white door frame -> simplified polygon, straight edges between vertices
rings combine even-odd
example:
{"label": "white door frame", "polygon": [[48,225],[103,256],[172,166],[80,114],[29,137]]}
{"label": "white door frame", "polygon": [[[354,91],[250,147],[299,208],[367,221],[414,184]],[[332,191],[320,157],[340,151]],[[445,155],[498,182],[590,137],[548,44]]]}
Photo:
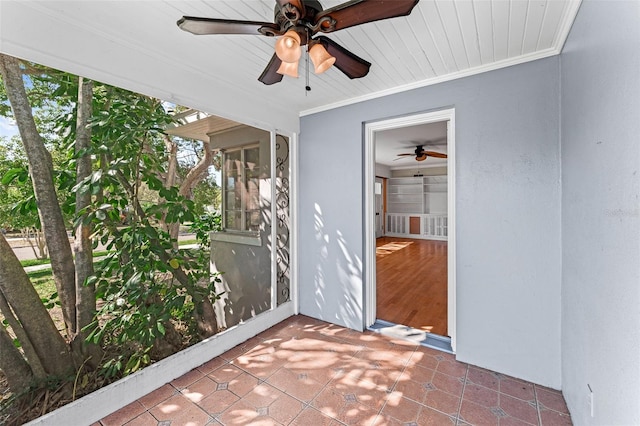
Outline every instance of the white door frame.
{"label": "white door frame", "polygon": [[370,326],[376,321],[376,263],[375,240],[375,135],[378,131],[387,130],[436,122],[447,121],[447,137],[448,217],[448,319],[448,332],[451,338],[451,345],[454,352],[456,351],[456,235],[455,182],[455,108],[450,108],[373,122],[365,123],[364,157],[364,197],[365,267],[364,310],[365,328]]}

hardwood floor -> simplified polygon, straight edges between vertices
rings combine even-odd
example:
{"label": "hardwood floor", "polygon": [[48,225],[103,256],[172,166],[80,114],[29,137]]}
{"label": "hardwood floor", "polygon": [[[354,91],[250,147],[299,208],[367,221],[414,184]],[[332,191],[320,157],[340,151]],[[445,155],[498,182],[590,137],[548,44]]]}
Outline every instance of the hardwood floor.
{"label": "hardwood floor", "polygon": [[405,325],[447,337],[447,242],[404,238],[381,237],[376,240],[377,318],[391,322]]}

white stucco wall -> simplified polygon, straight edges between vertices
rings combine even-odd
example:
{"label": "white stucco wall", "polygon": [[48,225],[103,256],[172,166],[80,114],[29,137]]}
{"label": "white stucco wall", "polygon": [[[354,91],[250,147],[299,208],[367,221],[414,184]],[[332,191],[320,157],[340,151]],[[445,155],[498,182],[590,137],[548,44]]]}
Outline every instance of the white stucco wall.
{"label": "white stucco wall", "polygon": [[305,314],[358,329],[363,327],[363,244],[363,122],[454,106],[456,112],[457,228],[457,359],[556,388],[560,388],[560,240],[559,77],[558,61],[555,57],[419,89],[308,116],[302,117],[300,142],[299,251],[300,311]]}
{"label": "white stucco wall", "polygon": [[[640,1],[584,1],[561,56],[562,98],[562,219],[563,241],[562,330],[562,375],[563,391],[575,425],[640,425]],[[593,418],[588,403],[589,384],[594,394]]]}

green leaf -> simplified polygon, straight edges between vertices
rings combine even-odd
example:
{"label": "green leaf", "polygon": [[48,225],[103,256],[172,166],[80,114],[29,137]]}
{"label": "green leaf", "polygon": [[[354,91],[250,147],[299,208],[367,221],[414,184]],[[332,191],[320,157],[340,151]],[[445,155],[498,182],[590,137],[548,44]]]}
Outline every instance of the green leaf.
{"label": "green leaf", "polygon": [[[23,168],[13,168],[8,171],[2,178],[0,182],[4,185],[9,185],[13,180],[18,179],[19,182],[23,183],[27,180],[24,176],[28,176],[28,172]],[[22,174],[23,179],[19,178]]]}
{"label": "green leaf", "polygon": [[102,176],[102,170],[96,170],[91,176],[91,183],[94,184],[100,180]]}

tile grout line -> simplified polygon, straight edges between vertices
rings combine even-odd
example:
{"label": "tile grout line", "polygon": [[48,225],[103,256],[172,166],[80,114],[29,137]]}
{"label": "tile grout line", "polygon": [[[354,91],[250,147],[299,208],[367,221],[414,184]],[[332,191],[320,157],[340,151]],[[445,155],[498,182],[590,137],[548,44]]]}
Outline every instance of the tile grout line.
{"label": "tile grout line", "polygon": [[[395,380],[391,388],[386,390],[388,390],[387,394],[391,394],[395,388],[400,378],[405,372],[407,368],[409,363],[415,354],[418,346],[414,346],[413,352],[409,358],[404,364],[401,372]],[[377,415],[372,422],[373,426],[380,416],[381,416],[384,409],[388,403],[388,399],[382,406],[379,411]]]}
{"label": "tile grout line", "polygon": [[464,394],[467,384],[469,368],[470,368],[468,364],[467,364],[464,377],[463,386],[462,392],[460,396],[460,400],[457,411],[456,416],[456,425],[459,424],[460,420],[461,410]]}
{"label": "tile grout line", "polygon": [[[177,390],[177,395],[180,395],[204,413],[209,417],[209,422],[208,420],[207,424],[211,424],[212,421],[217,421],[217,420],[214,415],[210,414],[207,410],[200,406],[199,402],[195,402],[190,399],[178,389],[175,386],[171,385],[173,387]],[[191,384],[195,383],[200,380],[209,376],[206,373],[203,377],[198,379],[192,383]],[[149,414],[157,420],[157,419],[153,414],[149,412]],[[211,378],[209,379],[216,383],[218,383],[216,381]],[[188,385],[183,388],[184,389],[182,390],[187,389]],[[163,401],[170,399],[168,398]],[[156,406],[160,404],[159,402]],[[211,394],[213,393],[212,391]]]}
{"label": "tile grout line", "polygon": [[[308,401],[304,401],[280,388],[266,381],[269,379],[267,378],[262,381],[273,387],[284,394],[289,396],[298,401],[305,406],[292,420],[291,423],[297,418],[301,415],[305,408],[309,408],[313,409],[330,418],[334,421],[343,425],[345,424],[338,419],[327,415],[312,405],[313,401],[324,391],[335,378],[338,373],[336,372],[332,378],[324,384],[320,390],[312,399]],[[339,344],[353,344],[343,340]],[[279,368],[286,368],[286,363]],[[252,373],[242,370],[255,377]],[[362,345],[360,350],[366,349]],[[259,382],[262,379],[257,378]],[[269,377],[273,376],[275,372],[270,376]],[[331,335],[326,337],[332,337]],[[238,368],[242,369],[242,367],[238,367]],[[356,355],[354,354],[352,357]]]}
{"label": "tile grout line", "polygon": [[534,391],[534,395],[536,407],[536,410],[538,418],[538,425],[542,426],[542,422],[540,410],[540,403],[538,397],[537,391],[537,387],[534,383],[533,387]]}

